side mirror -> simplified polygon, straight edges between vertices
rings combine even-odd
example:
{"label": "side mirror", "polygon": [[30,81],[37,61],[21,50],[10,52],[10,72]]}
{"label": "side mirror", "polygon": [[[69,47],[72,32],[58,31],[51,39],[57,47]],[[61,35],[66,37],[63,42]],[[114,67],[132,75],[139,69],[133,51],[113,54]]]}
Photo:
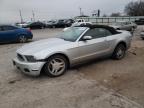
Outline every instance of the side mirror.
{"label": "side mirror", "polygon": [[91,40],[92,38],[92,36],[85,36],[82,38],[85,42],[87,40]]}

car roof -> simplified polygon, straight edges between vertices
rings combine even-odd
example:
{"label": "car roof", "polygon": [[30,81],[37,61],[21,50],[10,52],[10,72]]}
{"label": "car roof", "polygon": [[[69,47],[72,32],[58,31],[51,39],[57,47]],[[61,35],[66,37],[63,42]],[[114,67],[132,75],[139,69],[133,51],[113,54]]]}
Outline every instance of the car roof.
{"label": "car roof", "polygon": [[16,27],[18,26],[12,25],[8,24],[10,25],[6,24],[0,24],[0,27],[5,26],[9,26]]}
{"label": "car roof", "polygon": [[0,24],[0,26],[14,26],[12,25],[4,24]]}
{"label": "car roof", "polygon": [[115,34],[119,33],[117,30],[112,27],[111,27],[107,25],[82,25],[80,26],[75,26],[78,27],[87,27],[91,29],[98,28],[104,28],[108,30],[113,34]]}

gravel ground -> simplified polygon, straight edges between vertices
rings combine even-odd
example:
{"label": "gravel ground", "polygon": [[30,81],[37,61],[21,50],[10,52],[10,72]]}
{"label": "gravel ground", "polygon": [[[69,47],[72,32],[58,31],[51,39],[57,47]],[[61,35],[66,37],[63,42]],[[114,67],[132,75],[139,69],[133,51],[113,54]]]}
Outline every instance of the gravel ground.
{"label": "gravel ground", "polygon": [[[22,46],[24,44],[6,44],[0,45],[0,108],[143,108],[144,104],[144,92],[143,94],[144,88],[144,43],[138,36],[141,27],[139,27],[135,34],[135,36],[133,39],[132,46],[123,60],[117,61],[109,59],[99,60],[94,61],[90,63],[75,67],[69,70],[65,75],[58,78],[49,78],[45,75],[41,75],[40,77],[31,77],[23,74],[14,68],[11,61],[12,58],[15,57],[15,53],[16,49]],[[57,33],[61,32],[61,29],[46,29],[42,30],[33,30],[34,37],[33,41],[47,38],[55,36]]]}

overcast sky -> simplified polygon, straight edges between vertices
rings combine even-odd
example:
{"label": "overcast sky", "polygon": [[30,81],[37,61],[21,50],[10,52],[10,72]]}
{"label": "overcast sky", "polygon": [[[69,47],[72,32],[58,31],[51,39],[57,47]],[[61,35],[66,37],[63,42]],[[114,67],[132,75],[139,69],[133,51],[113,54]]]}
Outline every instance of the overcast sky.
{"label": "overcast sky", "polygon": [[21,21],[20,20],[19,10],[21,10],[23,18],[26,21],[30,21],[32,17],[32,10],[34,11],[36,20],[46,20],[62,18],[69,18],[80,15],[79,14],[79,7],[81,7],[83,12],[87,15],[91,15],[92,11],[95,10],[100,9],[101,11],[101,15],[106,14],[110,14],[113,12],[123,12],[125,5],[131,1],[136,1],[134,0],[0,0],[0,23]]}

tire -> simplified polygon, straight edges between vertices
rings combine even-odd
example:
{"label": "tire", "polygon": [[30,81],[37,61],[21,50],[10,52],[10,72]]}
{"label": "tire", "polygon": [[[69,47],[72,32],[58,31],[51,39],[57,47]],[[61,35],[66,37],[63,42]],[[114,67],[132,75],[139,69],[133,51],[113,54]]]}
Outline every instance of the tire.
{"label": "tire", "polygon": [[20,35],[18,41],[18,42],[23,43],[27,42],[28,39],[27,39],[25,35]]}
{"label": "tire", "polygon": [[41,26],[40,29],[45,29],[45,27],[43,26]]}
{"label": "tire", "polygon": [[114,51],[112,57],[113,59],[120,60],[124,58],[126,53],[126,49],[125,45],[121,43],[122,44],[117,45],[117,46]]}
{"label": "tire", "polygon": [[44,69],[45,73],[50,77],[57,77],[62,75],[66,72],[68,65],[67,59],[63,56],[59,55],[55,55],[53,56],[52,56],[48,59],[46,65],[45,63]]}

